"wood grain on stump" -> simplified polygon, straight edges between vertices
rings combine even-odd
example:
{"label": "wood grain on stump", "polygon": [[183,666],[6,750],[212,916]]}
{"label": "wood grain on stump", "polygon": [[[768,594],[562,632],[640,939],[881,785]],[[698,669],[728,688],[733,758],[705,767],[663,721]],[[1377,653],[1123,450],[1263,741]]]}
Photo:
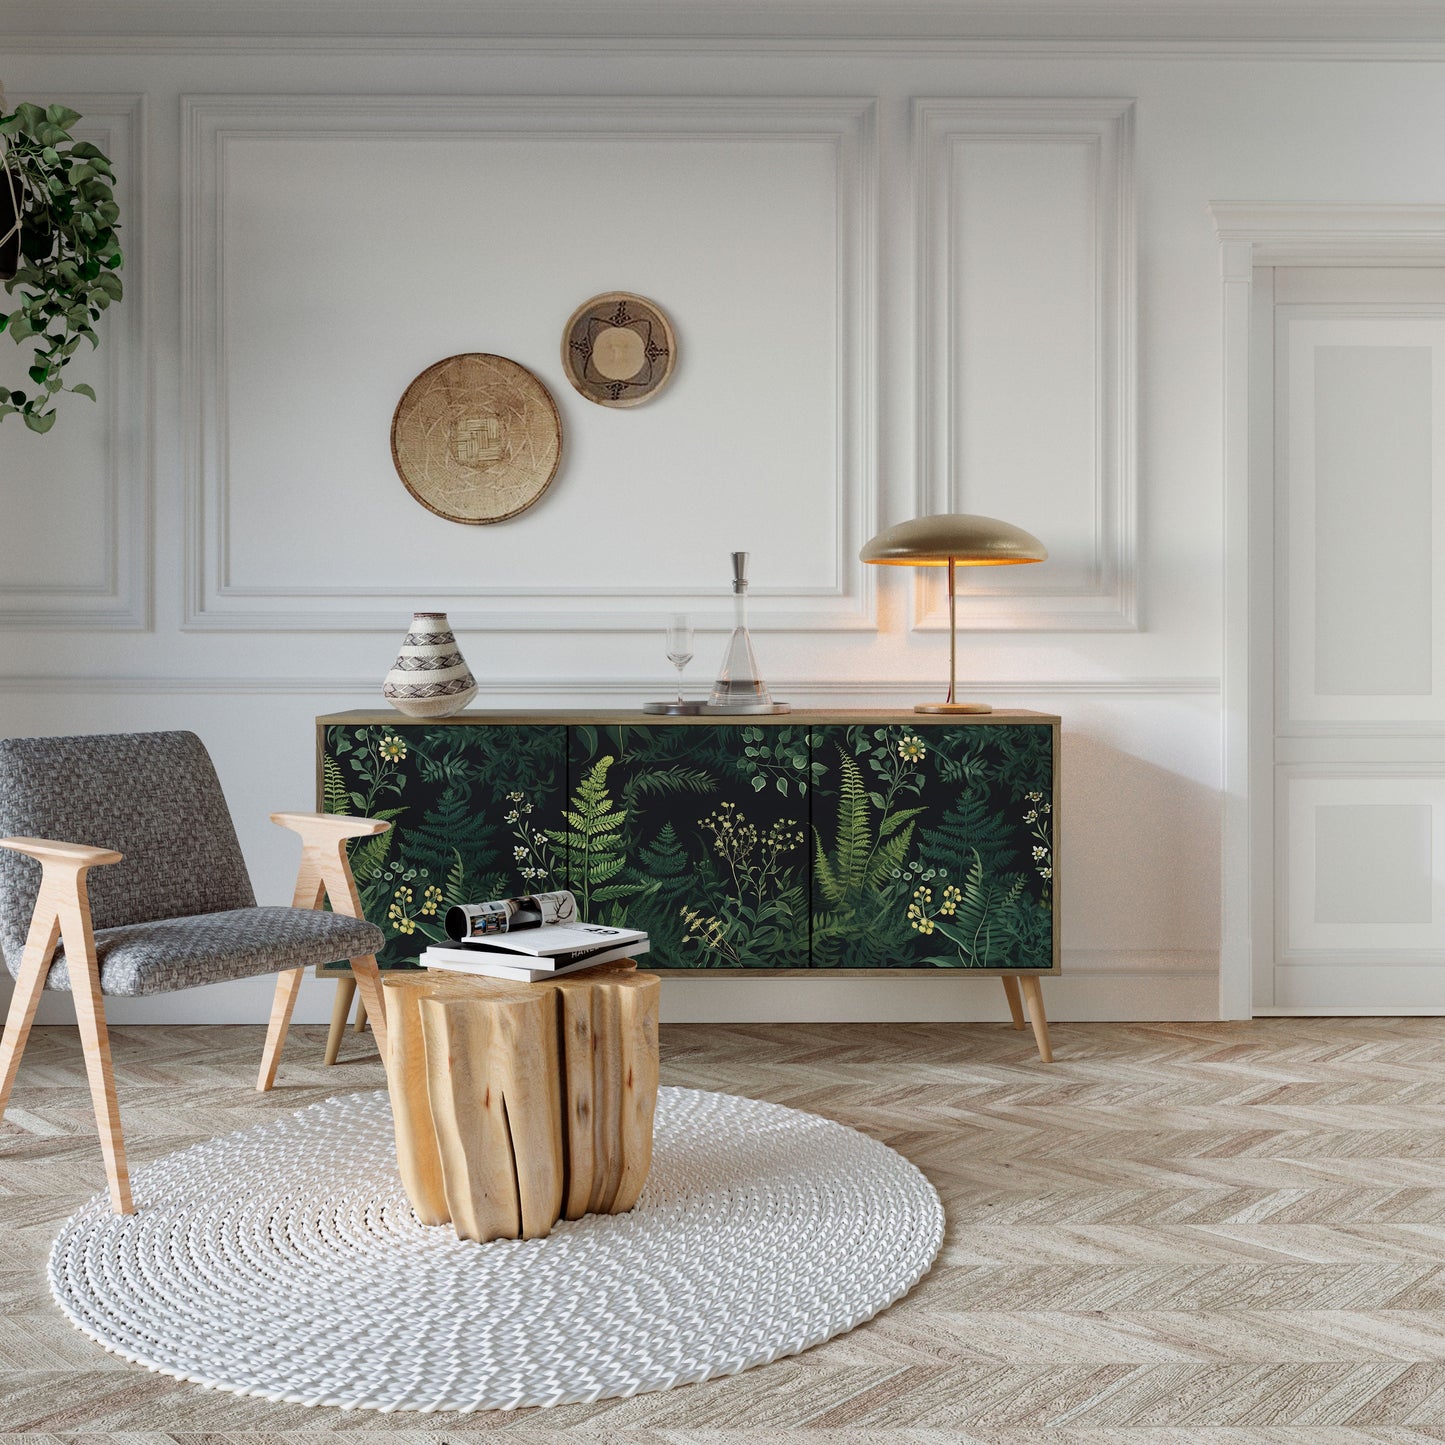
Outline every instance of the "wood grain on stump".
{"label": "wood grain on stump", "polygon": [[400,1172],[414,1210],[424,1224],[452,1223],[459,1237],[480,1240],[545,1237],[558,1218],[627,1211],[637,1202],[650,1166],[658,1077],[658,979],[625,962],[530,985],[442,972],[395,974],[385,978],[389,1043],[388,1071]]}

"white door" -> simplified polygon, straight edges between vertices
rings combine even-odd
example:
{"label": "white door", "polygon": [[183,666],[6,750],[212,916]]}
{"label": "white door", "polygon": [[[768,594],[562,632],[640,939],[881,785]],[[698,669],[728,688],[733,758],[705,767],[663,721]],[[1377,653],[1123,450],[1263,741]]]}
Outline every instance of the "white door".
{"label": "white door", "polygon": [[1445,271],[1424,268],[1279,269],[1263,278],[1273,291],[1274,634],[1273,949],[1256,951],[1255,1011],[1299,1013],[1445,1013]]}

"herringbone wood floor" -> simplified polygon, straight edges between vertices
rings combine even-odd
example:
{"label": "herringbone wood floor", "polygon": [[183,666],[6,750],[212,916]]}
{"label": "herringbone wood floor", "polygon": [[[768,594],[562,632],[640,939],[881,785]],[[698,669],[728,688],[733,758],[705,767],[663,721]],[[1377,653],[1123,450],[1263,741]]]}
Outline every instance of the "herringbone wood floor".
{"label": "herringbone wood floor", "polygon": [[[664,1030],[664,1081],[754,1095],[838,1118],[889,1142],[921,1166],[944,1195],[950,1229],[938,1266],[908,1298],[871,1324],[802,1356],[720,1382],[599,1405],[463,1417],[356,1414],[268,1404],[179,1384],[108,1356],[62,1321],[42,1279],[46,1250],[60,1223],[102,1180],[77,1042],[71,1030],[38,1030],[0,1136],[0,1434],[7,1439],[289,1443],[343,1429],[352,1440],[440,1442],[492,1431],[520,1443],[577,1439],[675,1445],[734,1442],[1217,1442],[1445,1441],[1445,1020],[1367,1019],[1176,1025],[1058,1025],[1054,1066],[1038,1063],[1030,1036],[992,1025],[671,1026]],[[295,1031],[273,1096],[252,1093],[261,1030],[167,1026],[115,1031],[122,1105],[135,1163],[335,1093],[382,1085],[370,1038],[350,1037],[338,1068],[320,1068],[321,1030]]]}

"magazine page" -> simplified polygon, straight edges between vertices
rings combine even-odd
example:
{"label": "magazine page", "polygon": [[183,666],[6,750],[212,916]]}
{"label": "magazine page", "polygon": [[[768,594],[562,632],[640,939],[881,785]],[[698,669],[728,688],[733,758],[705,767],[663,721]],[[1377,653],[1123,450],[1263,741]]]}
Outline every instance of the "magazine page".
{"label": "magazine page", "polygon": [[559,891],[453,906],[446,911],[444,926],[449,937],[459,942],[574,922],[578,919],[576,899],[570,891]]}

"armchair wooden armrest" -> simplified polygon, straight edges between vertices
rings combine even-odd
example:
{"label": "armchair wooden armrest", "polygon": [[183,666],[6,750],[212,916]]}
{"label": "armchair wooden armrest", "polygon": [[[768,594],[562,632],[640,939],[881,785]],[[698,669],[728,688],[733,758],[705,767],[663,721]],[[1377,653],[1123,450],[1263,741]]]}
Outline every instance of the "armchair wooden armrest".
{"label": "armchair wooden armrest", "polygon": [[[300,835],[302,852],[292,907],[317,910],[327,898],[334,913],[361,919],[364,915],[347,853],[348,840],[382,835],[390,826],[390,822],[346,815],[291,812],[271,813],[271,821]],[[262,1092],[271,1088],[304,970],[295,968],[279,975],[257,1089]],[[387,1057],[385,1016],[378,967],[374,956],[352,957],[350,965],[371,1019],[375,1037],[384,1061]]]}
{"label": "armchair wooden armrest", "polygon": [[117,863],[122,860],[123,854],[113,850],[61,841],[22,836],[0,838],[0,846],[33,858],[45,865],[59,865],[69,869],[80,869]]}
{"label": "armchair wooden armrest", "polygon": [[364,916],[350,866],[346,846],[350,839],[380,835],[390,828],[390,822],[346,815],[288,812],[270,814],[271,821],[298,834],[302,841],[302,857],[292,907],[312,909],[320,907],[324,897],[330,899],[332,911],[358,918]]}
{"label": "armchair wooden armrest", "polygon": [[363,817],[335,814],[288,812],[275,812],[270,815],[270,821],[298,833],[306,842],[374,836],[384,832],[391,826],[388,822]]}

